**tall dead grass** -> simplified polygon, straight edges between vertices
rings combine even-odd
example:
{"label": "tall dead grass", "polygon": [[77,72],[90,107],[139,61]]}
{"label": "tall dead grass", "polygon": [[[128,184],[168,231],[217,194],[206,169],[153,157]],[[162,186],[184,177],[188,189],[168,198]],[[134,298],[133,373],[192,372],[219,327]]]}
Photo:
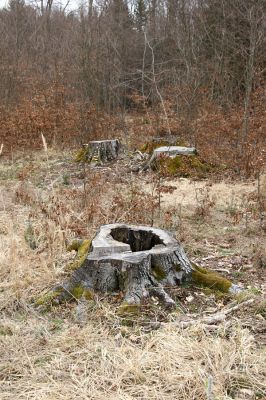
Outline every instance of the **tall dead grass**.
{"label": "tall dead grass", "polygon": [[265,355],[257,348],[253,338],[247,330],[241,328],[237,323],[232,327],[231,333],[228,337],[223,326],[215,336],[209,335],[199,325],[184,331],[170,327],[148,334],[130,335],[122,336],[123,329],[116,328],[116,334],[102,322],[97,322],[97,311],[94,310],[91,321],[83,328],[79,328],[69,319],[53,320],[48,316],[42,317],[32,315],[29,311],[24,320],[7,323],[10,333],[0,337],[1,347],[0,375],[2,383],[1,400],[22,399],[42,400],[59,399],[69,400],[78,399],[93,399],[97,400],[116,399],[207,399],[208,380],[212,377],[211,399],[237,399],[239,390],[246,388],[261,399],[265,393]]}
{"label": "tall dead grass", "polygon": [[[115,314],[115,305],[104,302],[89,303],[87,313],[87,324],[81,328],[76,321],[77,306],[75,302],[44,313],[34,307],[32,301],[41,291],[64,279],[63,265],[66,261],[64,247],[65,236],[70,235],[74,228],[71,224],[75,218],[78,225],[88,225],[84,232],[88,232],[89,228],[120,215],[120,210],[124,210],[126,218],[142,218],[148,197],[137,207],[138,194],[131,188],[125,202],[116,192],[109,202],[104,203],[100,193],[101,181],[98,188],[95,183],[89,204],[74,208],[78,204],[75,197],[73,203],[66,196],[66,192],[55,191],[58,198],[50,198],[47,193],[46,201],[42,201],[35,188],[31,189],[18,183],[0,188],[0,198],[4,200],[0,206],[0,310],[0,400],[20,400],[91,400],[122,399],[162,400],[241,399],[241,389],[247,389],[253,398],[261,399],[266,395],[265,376],[265,353],[248,330],[243,328],[238,320],[223,324],[212,333],[199,324],[184,330],[167,323],[159,330],[148,333],[136,323],[131,327],[125,325],[126,321]],[[30,214],[33,219],[33,227],[39,247],[33,251],[25,240],[25,232]],[[101,210],[96,220],[85,219],[87,208],[93,206],[91,216],[100,202]],[[105,197],[110,192],[112,184],[105,186]],[[66,198],[68,207],[63,208]]]}

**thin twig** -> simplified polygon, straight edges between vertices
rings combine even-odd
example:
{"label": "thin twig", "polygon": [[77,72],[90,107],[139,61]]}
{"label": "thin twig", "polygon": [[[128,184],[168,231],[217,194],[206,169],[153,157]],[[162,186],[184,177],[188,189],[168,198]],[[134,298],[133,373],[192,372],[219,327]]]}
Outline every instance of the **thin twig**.
{"label": "thin twig", "polygon": [[[219,312],[209,316],[196,319],[191,319],[187,321],[178,321],[171,323],[170,324],[173,325],[178,326],[181,328],[186,328],[195,324],[198,323],[209,325],[211,325],[222,322],[225,320],[227,315],[245,306],[252,304],[254,301],[254,299],[249,299],[245,301],[244,301],[221,312]],[[162,323],[162,325],[170,325],[168,324],[170,323]]]}

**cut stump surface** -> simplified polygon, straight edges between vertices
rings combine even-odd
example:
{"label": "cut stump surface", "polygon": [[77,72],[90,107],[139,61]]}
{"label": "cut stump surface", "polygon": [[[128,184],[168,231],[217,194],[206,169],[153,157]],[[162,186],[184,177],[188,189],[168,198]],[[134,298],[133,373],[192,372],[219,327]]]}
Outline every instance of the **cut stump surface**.
{"label": "cut stump surface", "polygon": [[102,226],[91,243],[84,241],[77,250],[79,258],[72,269],[72,275],[67,283],[53,289],[56,296],[50,293],[47,297],[57,303],[70,297],[79,298],[83,297],[92,298],[95,292],[108,293],[123,293],[125,306],[139,305],[143,299],[153,296],[157,297],[165,306],[170,307],[175,306],[175,302],[167,292],[167,288],[175,287],[186,281],[192,280],[199,284],[204,284],[205,280],[208,286],[223,290],[234,292],[238,288],[227,280],[213,273],[200,268],[190,262],[181,245],[169,232],[156,228],[137,225],[111,224]]}
{"label": "cut stump surface", "polygon": [[187,156],[194,155],[198,154],[196,148],[192,147],[172,146],[163,146],[155,149],[154,150],[152,155],[150,159],[146,165],[144,166],[144,170],[150,167],[154,161],[155,160],[159,157],[161,156],[174,158],[178,155],[182,155]]}

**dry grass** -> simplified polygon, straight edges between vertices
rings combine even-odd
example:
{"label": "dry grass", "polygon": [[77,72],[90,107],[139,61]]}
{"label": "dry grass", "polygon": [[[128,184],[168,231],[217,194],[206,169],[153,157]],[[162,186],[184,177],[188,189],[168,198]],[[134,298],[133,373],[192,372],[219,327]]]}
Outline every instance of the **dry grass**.
{"label": "dry grass", "polygon": [[[262,335],[252,328],[257,324],[265,322],[262,311],[246,310],[210,331],[200,324],[183,330],[166,321],[176,321],[179,315],[175,312],[162,318],[167,322],[157,330],[145,329],[149,322],[149,315],[128,321],[116,313],[116,300],[109,302],[102,298],[88,304],[85,326],[79,326],[77,319],[78,306],[76,302],[43,312],[34,307],[32,301],[39,293],[65,278],[64,266],[72,256],[65,253],[65,242],[74,236],[87,235],[91,237],[99,224],[114,221],[121,217],[121,209],[126,221],[148,222],[153,212],[156,223],[164,227],[168,224],[167,213],[178,214],[178,203],[182,205],[186,216],[179,216],[183,225],[175,227],[170,221],[170,228],[182,233],[185,245],[190,254],[214,254],[214,263],[209,267],[217,267],[217,259],[233,274],[238,271],[238,278],[244,285],[253,270],[251,286],[263,291],[263,266],[255,268],[250,259],[242,259],[238,250],[244,243],[253,242],[244,250],[251,255],[252,245],[265,239],[264,233],[253,230],[243,232],[243,221],[234,221],[228,212],[225,201],[223,206],[217,201],[206,220],[199,224],[194,215],[197,205],[193,200],[192,184],[188,184],[184,194],[189,193],[187,199],[182,202],[181,196],[175,209],[170,201],[170,194],[165,195],[170,204],[162,203],[162,213],[154,212],[157,196],[145,197],[145,192],[135,190],[141,179],[123,176],[118,179],[116,172],[108,172],[108,178],[87,171],[87,188],[84,192],[84,177],[76,178],[82,171],[73,172],[73,166],[64,160],[57,163],[55,157],[49,154],[49,166],[44,159],[41,163],[38,158],[29,160],[32,170],[23,165],[3,164],[2,177],[11,170],[12,174],[0,183],[0,307],[1,311],[0,328],[0,370],[1,400],[21,399],[26,400],[88,399],[92,400],[119,399],[187,399],[244,399],[243,389],[247,389],[251,399],[263,399],[266,394],[265,378],[266,372]],[[187,312],[198,313],[207,312],[211,308],[222,309],[224,300],[216,301],[213,296],[207,297],[200,291],[192,293],[194,300],[191,304],[182,299],[183,305]],[[225,200],[231,188],[224,183],[219,186],[211,185],[212,195],[218,194],[220,202],[222,192]],[[37,243],[37,249],[32,249],[25,238],[31,232]],[[253,192],[252,184],[239,186],[239,194]],[[59,178],[67,171],[70,177],[70,184],[66,188]],[[156,311],[152,320],[163,317]],[[226,220],[227,231],[223,228],[222,218]],[[255,218],[250,227],[258,226]],[[174,183],[183,187],[183,180]],[[190,289],[184,289],[185,293],[191,294]],[[121,188],[125,189],[125,194],[121,196]],[[235,208],[241,208],[242,204],[237,203]],[[240,258],[240,264],[232,264]],[[171,198],[176,201],[175,191]]]}
{"label": "dry grass", "polygon": [[98,399],[206,399],[208,380],[212,376],[213,384],[211,398],[220,399],[228,399],[235,398],[239,388],[248,388],[261,399],[265,390],[264,382],[265,374],[265,355],[257,348],[253,338],[248,331],[235,324],[231,329],[229,336],[224,326],[214,336],[207,333],[199,326],[183,331],[169,327],[156,333],[121,336],[126,331],[118,328],[116,334],[102,322],[97,320],[97,310],[94,310],[91,321],[83,328],[79,328],[67,319],[53,320],[49,317],[34,317],[30,311],[22,322],[17,320],[11,324],[6,323],[10,331],[9,335],[1,336],[2,354],[1,361],[2,399]]}

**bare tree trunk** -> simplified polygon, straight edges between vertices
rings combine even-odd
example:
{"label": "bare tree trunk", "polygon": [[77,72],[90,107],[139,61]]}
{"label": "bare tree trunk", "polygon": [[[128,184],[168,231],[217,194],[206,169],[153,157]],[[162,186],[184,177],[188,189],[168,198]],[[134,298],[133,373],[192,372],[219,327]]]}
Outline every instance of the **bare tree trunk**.
{"label": "bare tree trunk", "polygon": [[[93,0],[89,0],[89,7],[88,12],[89,22],[91,25],[92,20],[93,4]],[[91,27],[90,28],[91,30]]]}
{"label": "bare tree trunk", "polygon": [[144,29],[145,45],[145,49],[147,45],[151,51],[152,57],[152,62],[151,66],[152,72],[152,83],[158,96],[161,103],[162,108],[165,118],[167,125],[168,134],[171,135],[171,131],[169,123],[168,115],[166,110],[165,103],[163,99],[162,95],[158,87],[157,80],[156,82],[155,65],[155,59],[154,52],[153,48],[147,38],[147,34],[146,33]]}
{"label": "bare tree trunk", "polygon": [[242,147],[246,143],[248,136],[249,113],[250,97],[252,89],[252,85],[254,72],[254,61],[256,45],[256,22],[254,19],[254,10],[252,7],[249,14],[250,24],[251,24],[250,31],[250,43],[248,63],[247,67],[246,76],[246,91],[244,103],[244,109],[243,126]]}

